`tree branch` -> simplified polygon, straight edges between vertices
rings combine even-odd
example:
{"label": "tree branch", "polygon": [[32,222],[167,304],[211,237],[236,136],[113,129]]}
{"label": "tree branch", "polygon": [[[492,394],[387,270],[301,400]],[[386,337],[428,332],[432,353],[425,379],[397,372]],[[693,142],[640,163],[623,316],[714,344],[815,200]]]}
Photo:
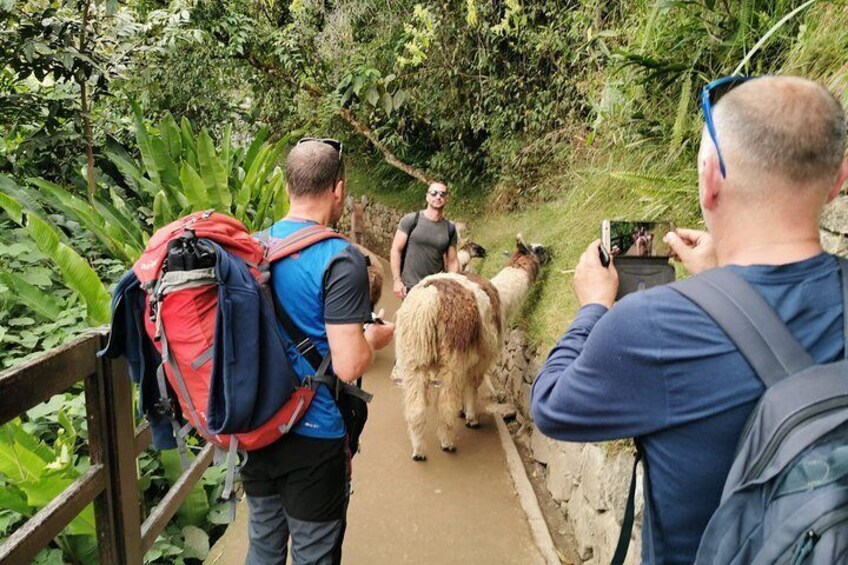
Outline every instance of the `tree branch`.
{"label": "tree branch", "polygon": [[[351,110],[343,107],[337,107],[335,112],[358,133],[363,136],[382,154],[384,159],[388,164],[427,185],[432,184],[436,179],[420,169],[403,162],[383,143],[379,139],[372,129],[366,124],[357,119]],[[245,58],[250,65],[263,72],[280,79],[283,74],[271,65],[258,59],[251,53],[246,53]],[[322,98],[326,95],[320,88],[313,84],[304,82],[299,84],[300,88],[315,98]]]}

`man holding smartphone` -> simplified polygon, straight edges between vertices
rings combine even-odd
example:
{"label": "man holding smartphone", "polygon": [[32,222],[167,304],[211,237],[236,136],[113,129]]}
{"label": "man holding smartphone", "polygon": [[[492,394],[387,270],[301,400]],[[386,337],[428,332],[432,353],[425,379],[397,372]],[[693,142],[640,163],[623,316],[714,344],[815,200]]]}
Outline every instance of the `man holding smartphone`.
{"label": "man holding smartphone", "polygon": [[[606,269],[599,258],[599,241],[593,242],[582,255],[575,272],[574,287],[582,309],[553,350],[533,385],[532,414],[541,433],[565,441],[599,441],[635,437],[645,457],[646,514],[643,529],[643,561],[651,563],[693,563],[703,530],[718,504],[740,433],[764,386],[727,336],[706,313],[671,288],[658,287],[629,295],[613,308],[619,279],[613,263]],[[845,159],[845,113],[837,100],[820,85],[797,77],[772,77],[718,81],[706,87],[704,109],[709,127],[704,130],[698,161],[700,205],[709,233],[679,228],[665,237],[674,255],[693,275],[714,267],[733,270],[759,292],[818,363],[832,362],[844,355],[843,309],[838,260],[822,251],[817,224],[825,204],[835,198],[848,177],[848,163]]]}

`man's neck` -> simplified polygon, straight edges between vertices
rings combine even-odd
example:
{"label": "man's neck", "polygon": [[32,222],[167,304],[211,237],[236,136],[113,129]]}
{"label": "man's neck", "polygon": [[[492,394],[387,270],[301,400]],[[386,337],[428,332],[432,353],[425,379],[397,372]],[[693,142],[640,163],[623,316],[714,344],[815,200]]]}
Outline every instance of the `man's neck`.
{"label": "man's neck", "polygon": [[312,221],[318,224],[324,225],[328,225],[330,221],[332,213],[331,208],[327,206],[325,202],[307,201],[296,202],[292,202],[290,209],[285,218],[289,220],[301,220]]}
{"label": "man's neck", "polygon": [[801,261],[819,254],[823,251],[820,242],[817,226],[808,226],[809,222],[798,221],[794,225],[785,223],[759,221],[752,218],[750,222],[733,230],[715,230],[729,235],[714,237],[717,258],[720,266],[731,264],[744,266],[753,265],[782,265]]}
{"label": "man's neck", "polygon": [[439,209],[435,209],[428,206],[423,212],[426,218],[434,222],[438,222],[444,218],[443,210]]}

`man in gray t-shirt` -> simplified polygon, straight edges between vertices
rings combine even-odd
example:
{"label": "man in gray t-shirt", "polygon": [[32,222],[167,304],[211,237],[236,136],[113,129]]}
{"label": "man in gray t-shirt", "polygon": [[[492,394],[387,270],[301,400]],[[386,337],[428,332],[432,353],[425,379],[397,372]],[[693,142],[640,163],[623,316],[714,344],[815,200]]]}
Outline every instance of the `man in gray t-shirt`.
{"label": "man in gray t-shirt", "polygon": [[444,183],[434,182],[428,188],[426,196],[427,206],[425,210],[407,214],[401,220],[393,241],[390,258],[393,281],[393,291],[400,298],[405,297],[407,290],[429,275],[441,272],[458,272],[459,267],[457,257],[457,236],[455,226],[443,216],[447,197],[447,188]]}

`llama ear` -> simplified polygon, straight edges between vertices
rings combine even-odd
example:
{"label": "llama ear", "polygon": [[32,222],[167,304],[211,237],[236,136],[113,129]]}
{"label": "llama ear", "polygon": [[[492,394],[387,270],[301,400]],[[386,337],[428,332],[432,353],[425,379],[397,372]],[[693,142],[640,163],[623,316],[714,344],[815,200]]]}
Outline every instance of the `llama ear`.
{"label": "llama ear", "polygon": [[516,243],[518,252],[523,255],[530,253],[530,250],[524,240],[522,235],[519,233],[516,237]]}

